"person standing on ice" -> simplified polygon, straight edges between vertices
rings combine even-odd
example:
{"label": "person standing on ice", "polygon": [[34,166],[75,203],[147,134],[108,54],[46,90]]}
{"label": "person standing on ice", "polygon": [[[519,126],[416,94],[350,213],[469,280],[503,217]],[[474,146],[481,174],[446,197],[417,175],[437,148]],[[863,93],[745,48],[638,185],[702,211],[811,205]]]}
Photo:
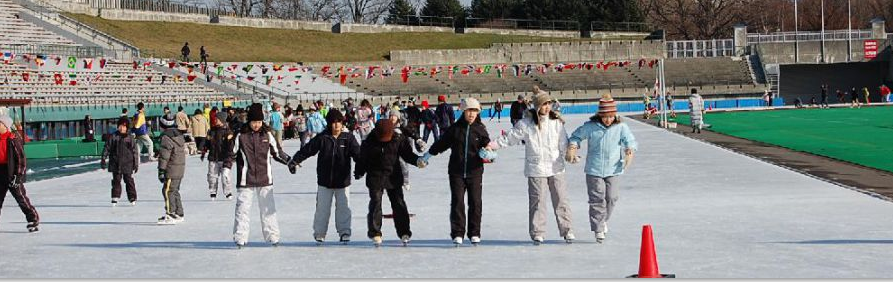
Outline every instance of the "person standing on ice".
{"label": "person standing on ice", "polygon": [[560,114],[552,108],[553,99],[548,93],[534,86],[534,95],[533,100],[535,107],[502,136],[490,144],[491,149],[525,144],[525,168],[524,173],[528,180],[529,212],[529,235],[536,245],[544,242],[547,208],[546,198],[550,195],[560,235],[569,243],[576,239],[573,231],[572,214],[568,199],[565,175],[565,163],[564,156],[568,141],[563,119]]}
{"label": "person standing on ice", "polygon": [[169,113],[160,118],[160,123],[163,130],[161,138],[161,147],[159,151],[158,164],[158,178],[163,185],[162,190],[165,206],[165,215],[158,219],[158,224],[163,225],[169,225],[181,223],[185,220],[181,197],[179,190],[185,173],[185,139],[183,135],[177,128],[174,114]]}
{"label": "person standing on ice", "polygon": [[706,112],[704,108],[704,102],[701,96],[697,93],[697,89],[691,89],[691,96],[689,97],[690,115],[690,122],[692,129],[692,133],[696,133],[700,134],[704,124],[704,115]]}
{"label": "person standing on ice", "polygon": [[[393,109],[388,112],[388,120],[392,122],[395,126],[395,132],[409,139],[410,142],[415,145],[418,152],[424,152],[427,146],[427,144],[420,139],[417,131],[412,131],[403,124],[408,124],[403,118],[403,114],[399,111]],[[401,161],[400,164],[402,168],[404,179],[403,190],[411,190],[408,170],[405,162]]]}
{"label": "person standing on ice", "polygon": [[610,218],[619,194],[618,180],[619,176],[624,173],[632,162],[638,144],[629,128],[616,114],[616,103],[609,94],[605,94],[599,102],[598,113],[574,131],[569,139],[565,160],[573,164],[579,161],[577,154],[581,142],[588,140],[585,170],[589,202],[589,216],[590,228],[595,234],[597,241],[601,242],[605,239],[607,231],[607,223]]}
{"label": "person standing on ice", "polygon": [[125,117],[120,117],[117,122],[117,132],[110,137],[103,148],[100,165],[102,169],[107,169],[113,175],[111,183],[112,187],[111,194],[111,200],[112,206],[116,206],[121,196],[121,181],[123,180],[126,186],[127,197],[131,205],[135,205],[137,200],[137,193],[134,180],[132,175],[138,172],[139,164],[139,150],[136,140],[128,133],[129,125],[129,119]]}
{"label": "person standing on ice", "polygon": [[367,216],[368,236],[376,246],[380,246],[382,242],[381,226],[382,222],[382,196],[386,191],[394,214],[394,222],[397,233],[404,245],[408,244],[412,235],[410,228],[410,219],[402,188],[404,179],[399,160],[413,164],[420,168],[427,166],[427,162],[421,157],[414,153],[409,140],[400,134],[395,133],[395,125],[390,120],[384,119],[378,121],[370,136],[361,144],[360,157],[357,161],[354,175],[357,180],[366,175],[365,183],[369,190],[370,202]]}
{"label": "person standing on ice", "polygon": [[24,185],[26,179],[27,165],[25,152],[23,146],[23,139],[19,133],[12,131],[13,125],[13,121],[11,117],[6,114],[0,115],[0,206],[1,208],[8,191],[12,195],[25,216],[27,223],[26,228],[30,233],[39,232],[39,227],[40,218],[38,213],[27,195]]}
{"label": "person standing on ice", "polygon": [[371,132],[374,127],[375,121],[375,114],[372,108],[371,103],[365,99],[361,101],[360,106],[355,112],[357,122],[355,130],[358,134],[361,141],[365,140]]}
{"label": "person standing on ice", "polygon": [[346,130],[344,126],[344,115],[337,109],[331,109],[327,117],[328,128],[323,132],[312,139],[293,156],[288,164],[290,172],[294,174],[303,161],[318,154],[316,172],[318,185],[313,227],[313,237],[319,243],[324,242],[327,233],[332,207],[332,199],[335,198],[335,223],[340,242],[345,243],[350,241],[352,212],[350,206],[350,193],[352,160],[357,162],[360,152],[360,146],[355,136]]}
{"label": "person standing on ice", "polygon": [[217,113],[216,124],[208,133],[206,139],[198,145],[201,154],[200,158],[203,162],[207,153],[208,165],[207,181],[208,179],[210,197],[212,201],[216,200],[218,192],[218,186],[222,186],[224,195],[227,200],[231,200],[233,197],[232,167],[234,155],[232,153],[234,147],[235,137],[233,132],[229,127],[226,121],[229,116],[226,112],[222,111]]}
{"label": "person standing on ice", "polygon": [[276,211],[273,190],[272,159],[287,166],[291,158],[283,151],[270,131],[269,127],[264,124],[263,104],[255,103],[250,106],[247,117],[249,122],[235,138],[233,153],[236,157],[237,169],[236,174],[238,195],[235,210],[234,234],[233,236],[235,244],[240,248],[247,244],[250,229],[249,222],[250,208],[256,194],[261,215],[262,229],[265,240],[274,246],[278,246],[280,239],[280,233]]}
{"label": "person standing on ice", "polygon": [[[432,145],[428,153],[422,157],[426,163],[431,156],[438,155],[447,150],[451,151],[448,170],[451,193],[450,212],[451,230],[450,235],[457,246],[462,244],[463,238],[467,235],[474,245],[481,242],[482,194],[482,181],[484,170],[485,157],[491,160],[496,157],[484,149],[491,141],[485,125],[480,120],[481,105],[479,101],[473,98],[466,98],[460,102],[461,118],[444,130],[444,134],[436,141]],[[465,196],[467,192],[468,202],[468,221],[466,217]]]}

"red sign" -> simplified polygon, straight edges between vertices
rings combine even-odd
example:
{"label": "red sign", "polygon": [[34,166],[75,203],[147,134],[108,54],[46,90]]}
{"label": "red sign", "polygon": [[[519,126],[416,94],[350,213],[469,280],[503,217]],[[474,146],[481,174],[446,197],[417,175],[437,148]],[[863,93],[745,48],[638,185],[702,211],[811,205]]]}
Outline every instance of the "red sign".
{"label": "red sign", "polygon": [[878,49],[878,44],[877,40],[867,40],[865,41],[864,42],[864,58],[867,59],[874,59],[877,57]]}

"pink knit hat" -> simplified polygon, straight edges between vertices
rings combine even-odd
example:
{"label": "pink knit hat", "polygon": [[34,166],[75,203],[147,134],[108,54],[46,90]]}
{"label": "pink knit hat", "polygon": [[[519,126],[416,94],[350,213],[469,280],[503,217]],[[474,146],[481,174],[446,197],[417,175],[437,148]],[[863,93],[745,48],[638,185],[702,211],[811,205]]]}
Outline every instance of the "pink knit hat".
{"label": "pink knit hat", "polygon": [[598,113],[599,116],[616,116],[617,108],[617,104],[609,94],[604,94],[599,102]]}

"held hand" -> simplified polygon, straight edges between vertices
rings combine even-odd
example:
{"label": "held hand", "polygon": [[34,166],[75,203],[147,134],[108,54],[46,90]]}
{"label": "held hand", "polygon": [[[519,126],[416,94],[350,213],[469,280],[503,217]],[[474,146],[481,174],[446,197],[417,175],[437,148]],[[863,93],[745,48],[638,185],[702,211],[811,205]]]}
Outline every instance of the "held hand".
{"label": "held hand", "polygon": [[423,156],[422,158],[418,158],[416,165],[419,168],[425,168],[427,165],[428,164],[426,160],[425,160]]}
{"label": "held hand", "polygon": [[485,148],[490,151],[499,150],[500,148],[500,147],[497,142],[493,141],[491,141]]}
{"label": "held hand", "polygon": [[579,160],[579,156],[577,156],[577,149],[578,149],[576,145],[570,145],[567,149],[565,156],[565,161],[572,164],[576,164]]}

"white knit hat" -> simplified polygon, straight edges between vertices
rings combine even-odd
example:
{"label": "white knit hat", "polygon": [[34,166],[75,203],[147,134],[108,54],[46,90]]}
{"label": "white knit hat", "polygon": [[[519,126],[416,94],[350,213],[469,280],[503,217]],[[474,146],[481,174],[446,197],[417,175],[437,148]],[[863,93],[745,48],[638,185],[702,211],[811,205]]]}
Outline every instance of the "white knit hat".
{"label": "white knit hat", "polygon": [[461,101],[460,106],[460,110],[464,111],[468,109],[476,109],[480,111],[481,109],[481,105],[479,101],[477,99],[473,98],[466,98]]}

